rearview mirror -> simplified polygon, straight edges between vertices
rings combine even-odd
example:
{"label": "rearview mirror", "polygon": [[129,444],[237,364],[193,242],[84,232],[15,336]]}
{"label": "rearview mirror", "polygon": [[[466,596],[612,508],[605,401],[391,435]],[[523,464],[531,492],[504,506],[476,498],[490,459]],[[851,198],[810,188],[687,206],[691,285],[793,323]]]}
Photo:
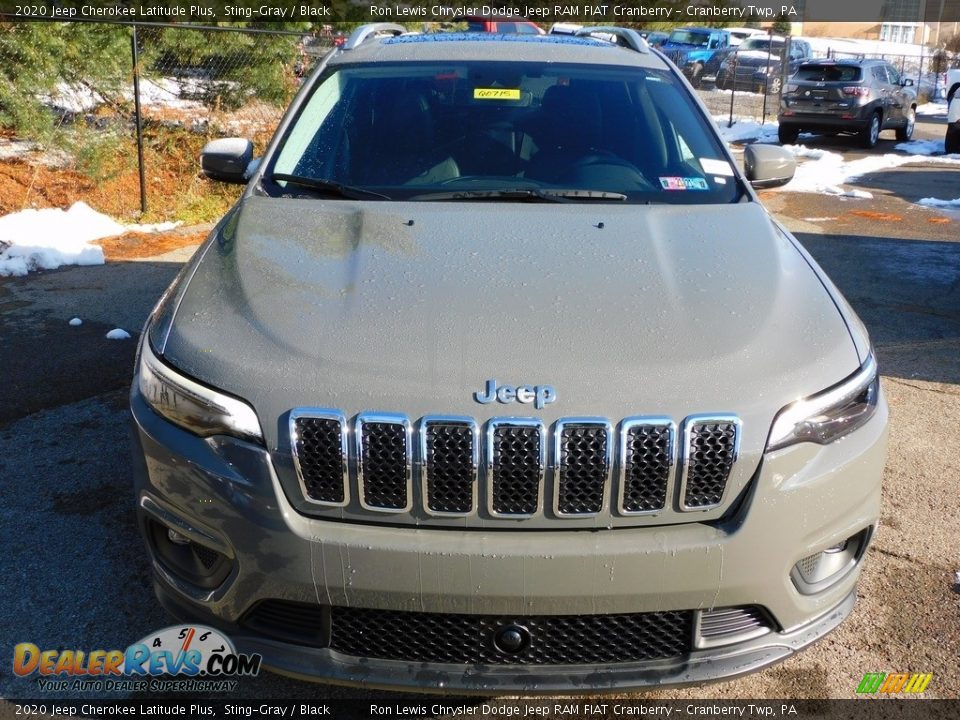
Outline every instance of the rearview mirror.
{"label": "rearview mirror", "polygon": [[744,151],[744,167],[746,177],[754,188],[766,188],[777,187],[787,184],[794,176],[796,169],[796,161],[794,155],[788,150],[780,146],[759,144],[747,145]]}
{"label": "rearview mirror", "polygon": [[253,145],[249,140],[242,138],[224,138],[211,141],[203,149],[201,153],[201,169],[206,176],[212,179],[224,182],[245,184],[250,176],[250,165],[253,159]]}

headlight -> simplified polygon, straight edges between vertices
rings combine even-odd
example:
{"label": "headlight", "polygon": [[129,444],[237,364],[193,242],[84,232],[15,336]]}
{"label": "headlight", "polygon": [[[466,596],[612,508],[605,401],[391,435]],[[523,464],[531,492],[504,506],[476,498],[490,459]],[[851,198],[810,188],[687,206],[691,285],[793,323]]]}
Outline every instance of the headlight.
{"label": "headlight", "polygon": [[875,412],[879,393],[879,378],[874,357],[872,352],[858,371],[837,385],[813,396],[794,402],[781,410],[774,421],[767,445],[768,452],[801,442],[809,442],[825,445],[849,433],[865,424]]}
{"label": "headlight", "polygon": [[244,402],[211,389],[181,375],[160,361],[152,351],[149,340],[146,336],[142,344],[138,372],[140,393],[151,408],[169,421],[202,437],[220,434],[225,434],[262,442],[262,433],[258,419],[252,408]]}

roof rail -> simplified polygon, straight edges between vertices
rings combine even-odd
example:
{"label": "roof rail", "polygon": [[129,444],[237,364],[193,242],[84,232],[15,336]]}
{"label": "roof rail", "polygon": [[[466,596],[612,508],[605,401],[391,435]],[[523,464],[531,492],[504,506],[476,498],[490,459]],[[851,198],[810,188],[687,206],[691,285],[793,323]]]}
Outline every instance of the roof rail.
{"label": "roof rail", "polygon": [[382,36],[386,35],[391,36],[397,36],[408,32],[406,28],[398,24],[392,23],[369,23],[361,26],[355,29],[343,46],[342,50],[351,50],[357,47],[369,38]]}
{"label": "roof rail", "polygon": [[619,45],[641,53],[650,53],[649,44],[634,30],[627,28],[612,26],[593,26],[581,28],[574,33],[579,37],[586,36],[609,40]]}

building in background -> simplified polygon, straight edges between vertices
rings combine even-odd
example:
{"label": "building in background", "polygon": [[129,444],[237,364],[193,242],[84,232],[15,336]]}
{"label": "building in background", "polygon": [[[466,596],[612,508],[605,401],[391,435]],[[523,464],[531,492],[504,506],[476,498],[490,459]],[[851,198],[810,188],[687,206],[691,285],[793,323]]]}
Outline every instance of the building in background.
{"label": "building in background", "polygon": [[879,20],[850,22],[822,21],[817,17],[829,17],[835,10],[835,0],[805,0],[801,6],[805,22],[793,24],[794,34],[802,34],[809,37],[832,37],[856,39],[882,40],[891,42],[939,46],[951,37],[960,33],[960,0],[884,0]]}

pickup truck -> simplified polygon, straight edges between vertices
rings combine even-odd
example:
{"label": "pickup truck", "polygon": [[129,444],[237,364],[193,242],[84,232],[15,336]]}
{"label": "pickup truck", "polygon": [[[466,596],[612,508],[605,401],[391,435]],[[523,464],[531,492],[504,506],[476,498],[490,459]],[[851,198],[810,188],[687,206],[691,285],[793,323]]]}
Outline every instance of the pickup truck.
{"label": "pickup truck", "polygon": [[662,44],[661,49],[687,77],[694,87],[699,87],[703,79],[704,68],[714,57],[717,53],[723,53],[734,44],[730,32],[724,29],[697,27],[684,27],[673,30],[666,42]]}

